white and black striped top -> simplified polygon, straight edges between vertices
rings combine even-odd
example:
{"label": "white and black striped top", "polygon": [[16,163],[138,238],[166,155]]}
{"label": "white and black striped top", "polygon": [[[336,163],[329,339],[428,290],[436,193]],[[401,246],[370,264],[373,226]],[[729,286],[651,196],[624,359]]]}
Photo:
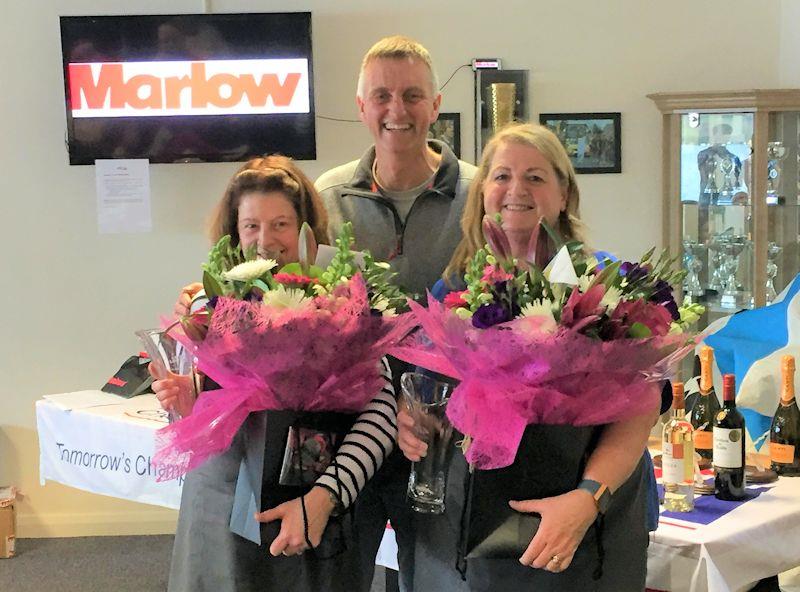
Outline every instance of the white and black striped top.
{"label": "white and black striped top", "polygon": [[323,487],[334,493],[345,508],[352,504],[365,484],[377,471],[394,448],[397,435],[397,404],[392,383],[392,374],[387,361],[384,357],[381,362],[381,372],[385,382],[380,392],[361,412],[340,446],[335,457],[323,475],[316,481],[316,485]]}

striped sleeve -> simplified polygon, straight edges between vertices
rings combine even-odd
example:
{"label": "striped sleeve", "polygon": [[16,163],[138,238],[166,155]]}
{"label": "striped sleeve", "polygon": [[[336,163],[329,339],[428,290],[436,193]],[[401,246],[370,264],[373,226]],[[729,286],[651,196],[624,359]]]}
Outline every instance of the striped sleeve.
{"label": "striped sleeve", "polygon": [[394,447],[397,435],[397,404],[392,383],[392,375],[387,361],[384,357],[381,362],[381,371],[384,382],[382,389],[361,412],[339,448],[335,457],[323,475],[316,481],[316,485],[329,490],[337,497],[345,508],[353,503],[361,490],[383,463]]}

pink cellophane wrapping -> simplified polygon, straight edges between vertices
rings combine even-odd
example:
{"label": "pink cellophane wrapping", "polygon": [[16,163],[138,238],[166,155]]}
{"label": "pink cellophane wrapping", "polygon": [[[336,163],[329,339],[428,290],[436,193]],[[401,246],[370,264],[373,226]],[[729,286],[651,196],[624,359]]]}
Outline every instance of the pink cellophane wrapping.
{"label": "pink cellophane wrapping", "polygon": [[448,403],[447,414],[454,426],[472,439],[466,455],[468,461],[481,469],[501,468],[513,463],[525,427],[529,424],[553,424],[581,426],[606,424],[658,409],[661,387],[656,381],[668,378],[670,368],[695,346],[693,341],[687,346],[687,335],[600,341],[563,328],[554,333],[542,333],[536,318],[521,318],[486,329],[473,328],[470,320],[462,320],[429,295],[427,309],[411,302],[412,311],[424,331],[408,339],[389,353],[408,362],[460,379]]}
{"label": "pink cellophane wrapping", "polygon": [[229,447],[234,436],[249,413],[262,410],[290,410],[358,412],[378,393],[383,385],[380,367],[380,358],[404,337],[414,325],[413,315],[407,314],[389,318],[370,314],[366,287],[362,278],[358,276],[335,290],[336,299],[316,298],[314,308],[286,309],[276,312],[267,311],[261,304],[224,298],[218,298],[206,338],[201,342],[194,342],[177,329],[170,332],[196,356],[198,369],[220,385],[222,389],[202,392],[189,416],[157,431],[154,462],[162,468],[164,479],[175,478]]}

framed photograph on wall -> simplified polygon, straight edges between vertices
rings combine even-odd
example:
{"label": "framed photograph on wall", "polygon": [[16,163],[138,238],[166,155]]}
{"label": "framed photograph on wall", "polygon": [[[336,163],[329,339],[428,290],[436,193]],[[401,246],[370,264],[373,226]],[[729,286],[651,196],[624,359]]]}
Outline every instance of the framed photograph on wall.
{"label": "framed photograph on wall", "polygon": [[461,157],[461,113],[439,113],[437,121],[431,124],[428,135],[429,138],[436,139],[442,141],[451,147],[457,158]]}
{"label": "framed photograph on wall", "polygon": [[621,113],[558,113],[556,114],[540,114],[539,122],[553,131],[559,138],[566,149],[577,173],[621,173]]}

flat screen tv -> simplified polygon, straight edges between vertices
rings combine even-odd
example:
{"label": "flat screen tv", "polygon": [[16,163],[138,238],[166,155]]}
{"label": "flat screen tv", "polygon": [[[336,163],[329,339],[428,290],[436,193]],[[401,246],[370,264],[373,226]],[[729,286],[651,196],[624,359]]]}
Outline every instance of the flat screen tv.
{"label": "flat screen tv", "polygon": [[260,154],[278,153],[302,160],[316,159],[312,58],[311,13],[307,12],[286,13],[208,14],[60,17],[63,63],[69,164],[92,164],[95,159],[126,158],[146,158],[155,163],[241,161]]}

